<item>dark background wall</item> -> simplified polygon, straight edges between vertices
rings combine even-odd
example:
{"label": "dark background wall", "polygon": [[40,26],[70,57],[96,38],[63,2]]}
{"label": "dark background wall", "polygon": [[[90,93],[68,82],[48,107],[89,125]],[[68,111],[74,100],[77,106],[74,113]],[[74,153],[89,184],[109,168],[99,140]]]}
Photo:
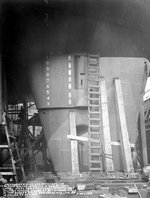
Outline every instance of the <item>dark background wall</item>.
{"label": "dark background wall", "polygon": [[101,57],[145,57],[149,59],[150,45],[150,4],[149,0],[141,1],[137,0],[133,1],[129,0],[124,1],[122,0],[100,0],[79,0],[54,1],[52,0],[47,1],[41,0],[22,0],[6,0],[0,2],[0,24],[1,28],[0,35],[0,47],[2,58],[2,64],[6,74],[9,95],[14,97],[13,98],[22,99],[25,95],[29,95],[31,91],[28,79],[28,67],[31,67],[32,63],[39,62],[48,55],[55,54],[88,53],[99,53]]}

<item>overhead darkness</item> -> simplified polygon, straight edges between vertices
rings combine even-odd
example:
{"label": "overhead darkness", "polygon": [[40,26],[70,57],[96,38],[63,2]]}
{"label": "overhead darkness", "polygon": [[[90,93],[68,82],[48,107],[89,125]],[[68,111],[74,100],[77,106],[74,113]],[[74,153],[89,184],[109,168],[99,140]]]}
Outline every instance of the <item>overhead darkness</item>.
{"label": "overhead darkness", "polygon": [[2,59],[2,65],[6,75],[9,95],[18,95],[22,96],[30,93],[30,86],[28,78],[28,69],[34,61],[48,56],[46,55],[76,53],[99,53],[100,56],[107,57],[111,56],[116,57],[122,56],[126,57],[143,57],[150,58],[150,1],[148,0],[143,1],[139,0],[79,0],[13,0],[6,0],[4,1],[0,1],[0,24],[1,28],[0,35],[0,48]]}

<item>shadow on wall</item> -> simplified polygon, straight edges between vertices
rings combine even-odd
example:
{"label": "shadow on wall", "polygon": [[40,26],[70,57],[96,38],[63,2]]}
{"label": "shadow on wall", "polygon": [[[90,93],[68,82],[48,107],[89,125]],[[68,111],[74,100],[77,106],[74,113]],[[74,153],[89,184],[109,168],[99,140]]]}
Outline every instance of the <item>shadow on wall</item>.
{"label": "shadow on wall", "polygon": [[86,135],[88,132],[88,125],[77,125],[76,129],[77,131],[77,135],[80,136],[84,136],[82,135],[86,136],[84,135],[88,136]]}

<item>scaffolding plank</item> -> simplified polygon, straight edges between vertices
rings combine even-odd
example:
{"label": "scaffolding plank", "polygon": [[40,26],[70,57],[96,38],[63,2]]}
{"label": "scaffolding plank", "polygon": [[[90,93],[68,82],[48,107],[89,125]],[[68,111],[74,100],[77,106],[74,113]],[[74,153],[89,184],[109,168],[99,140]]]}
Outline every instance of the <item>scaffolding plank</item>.
{"label": "scaffolding plank", "polygon": [[15,175],[14,172],[0,172],[1,175],[4,176],[11,176]]}
{"label": "scaffolding plank", "polygon": [[132,160],[131,149],[129,139],[127,124],[125,111],[123,97],[122,89],[121,84],[121,80],[117,78],[115,80],[114,78],[115,88],[116,102],[118,113],[120,125],[121,131],[121,140],[122,146],[121,146],[124,158],[125,164],[125,171],[130,172],[128,173],[133,172],[133,164]]}
{"label": "scaffolding plank", "polygon": [[88,141],[88,138],[86,137],[77,136],[73,135],[67,135],[67,138],[73,140],[84,141]]}
{"label": "scaffolding plank", "polygon": [[10,147],[7,145],[0,145],[0,149],[3,148],[1,149],[8,148]]}

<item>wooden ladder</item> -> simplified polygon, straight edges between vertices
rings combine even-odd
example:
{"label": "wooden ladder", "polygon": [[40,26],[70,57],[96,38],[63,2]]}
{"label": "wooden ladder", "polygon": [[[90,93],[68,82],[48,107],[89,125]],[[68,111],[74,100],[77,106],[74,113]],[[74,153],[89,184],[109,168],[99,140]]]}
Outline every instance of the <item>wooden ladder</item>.
{"label": "wooden ladder", "polygon": [[16,138],[12,129],[10,128],[12,127],[8,127],[8,123],[6,115],[3,116],[3,121],[2,125],[4,126],[4,130],[6,135],[7,143],[6,145],[0,145],[0,149],[7,149],[9,150],[9,154],[11,161],[11,167],[7,165],[7,166],[0,167],[1,172],[1,175],[6,176],[13,176],[15,180],[15,182],[18,182],[19,172],[19,170],[21,175],[22,180],[26,181],[25,180],[25,174],[23,165],[21,161],[21,160],[17,143]]}
{"label": "wooden ladder", "polygon": [[89,172],[102,172],[103,167],[102,166],[102,158],[103,154],[102,143],[102,135],[101,106],[100,87],[100,73],[99,60],[99,56],[97,55],[88,55],[88,124],[89,144]]}

